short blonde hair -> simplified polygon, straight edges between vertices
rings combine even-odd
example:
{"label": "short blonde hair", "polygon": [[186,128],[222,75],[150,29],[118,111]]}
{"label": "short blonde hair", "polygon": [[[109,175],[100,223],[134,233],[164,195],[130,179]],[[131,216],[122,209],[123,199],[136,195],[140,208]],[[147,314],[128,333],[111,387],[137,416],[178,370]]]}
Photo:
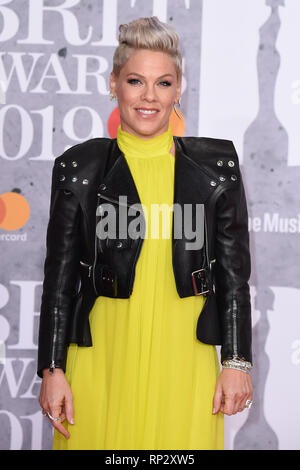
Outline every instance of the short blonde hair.
{"label": "short blonde hair", "polygon": [[136,49],[145,49],[164,52],[170,55],[174,62],[177,74],[177,80],[181,79],[182,71],[182,56],[179,47],[179,37],[174,27],[166,23],[162,22],[156,16],[145,18],[139,18],[127,24],[121,24],[119,27],[119,45],[114,52],[113,61],[113,74],[118,77],[121,69]]}

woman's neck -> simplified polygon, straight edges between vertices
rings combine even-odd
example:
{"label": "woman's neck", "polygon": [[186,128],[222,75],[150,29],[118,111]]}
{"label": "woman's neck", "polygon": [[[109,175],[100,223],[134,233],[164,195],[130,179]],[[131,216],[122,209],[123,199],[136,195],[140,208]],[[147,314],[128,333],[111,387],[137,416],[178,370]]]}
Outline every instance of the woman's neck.
{"label": "woman's neck", "polygon": [[175,144],[172,133],[171,126],[169,123],[167,131],[163,132],[157,136],[146,139],[143,139],[134,134],[123,129],[121,124],[119,124],[117,132],[117,141],[120,148],[125,154],[141,158],[142,158],[144,154],[145,158],[159,156],[168,153],[173,156],[175,156]]}

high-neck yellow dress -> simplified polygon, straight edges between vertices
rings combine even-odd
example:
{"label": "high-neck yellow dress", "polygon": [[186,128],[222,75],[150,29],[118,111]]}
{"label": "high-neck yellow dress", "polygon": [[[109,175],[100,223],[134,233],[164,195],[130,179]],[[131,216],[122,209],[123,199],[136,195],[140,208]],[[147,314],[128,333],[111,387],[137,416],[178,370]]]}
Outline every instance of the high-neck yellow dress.
{"label": "high-neck yellow dress", "polygon": [[126,159],[135,182],[146,217],[146,234],[137,263],[132,295],[127,299],[122,299],[99,296],[90,313],[90,321],[93,343],[93,347],[80,347],[72,343],[68,348],[66,375],[72,389],[74,410],[74,426],[63,421],[71,436],[68,440],[54,430],[53,449],[157,450],[170,449],[223,449],[223,414],[212,415],[213,399],[216,381],[219,373],[219,363],[215,346],[202,343],[196,338],[196,324],[204,303],[204,296],[179,297],[176,287],[172,264],[172,210],[168,211],[151,212],[152,204],[166,204],[171,208],[173,203],[175,157],[170,152],[173,142],[171,127],[165,132],[153,138],[145,140],[126,132],[119,126],[117,134],[117,142]]}

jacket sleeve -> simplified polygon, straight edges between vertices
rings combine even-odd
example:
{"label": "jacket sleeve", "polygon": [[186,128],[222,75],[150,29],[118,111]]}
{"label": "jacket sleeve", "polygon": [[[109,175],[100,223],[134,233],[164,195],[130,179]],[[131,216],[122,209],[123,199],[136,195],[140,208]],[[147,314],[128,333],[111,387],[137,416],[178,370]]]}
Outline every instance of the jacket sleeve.
{"label": "jacket sleeve", "polygon": [[236,179],[231,180],[226,189],[219,197],[216,204],[216,243],[215,247],[216,259],[216,286],[218,309],[221,320],[222,341],[221,352],[221,362],[227,359],[238,358],[252,363],[251,336],[252,336],[250,291],[248,283],[251,271],[251,263],[249,247],[248,214],[245,192],[237,155],[233,145],[233,154],[231,158],[235,165],[234,175]]}
{"label": "jacket sleeve", "polygon": [[37,375],[42,378],[42,369],[52,367],[61,367],[65,372],[66,360],[68,327],[74,298],[77,292],[79,276],[80,254],[80,237],[79,226],[81,214],[80,206],[76,197],[72,192],[56,187],[58,162],[58,157],[55,161],[52,172],[51,195],[49,217],[46,238],[46,255],[44,265],[44,277],[40,313],[38,345],[38,356]]}

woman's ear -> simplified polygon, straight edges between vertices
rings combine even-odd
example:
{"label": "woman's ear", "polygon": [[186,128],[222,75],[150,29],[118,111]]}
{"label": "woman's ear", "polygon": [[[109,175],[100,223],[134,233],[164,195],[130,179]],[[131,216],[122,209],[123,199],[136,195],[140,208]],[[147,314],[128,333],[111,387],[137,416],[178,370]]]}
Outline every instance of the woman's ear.
{"label": "woman's ear", "polygon": [[110,75],[110,92],[116,96],[116,80],[115,76],[113,72],[111,72]]}
{"label": "woman's ear", "polygon": [[181,78],[177,85],[176,92],[176,102],[178,103],[180,99],[181,95],[181,82],[182,84]]}

